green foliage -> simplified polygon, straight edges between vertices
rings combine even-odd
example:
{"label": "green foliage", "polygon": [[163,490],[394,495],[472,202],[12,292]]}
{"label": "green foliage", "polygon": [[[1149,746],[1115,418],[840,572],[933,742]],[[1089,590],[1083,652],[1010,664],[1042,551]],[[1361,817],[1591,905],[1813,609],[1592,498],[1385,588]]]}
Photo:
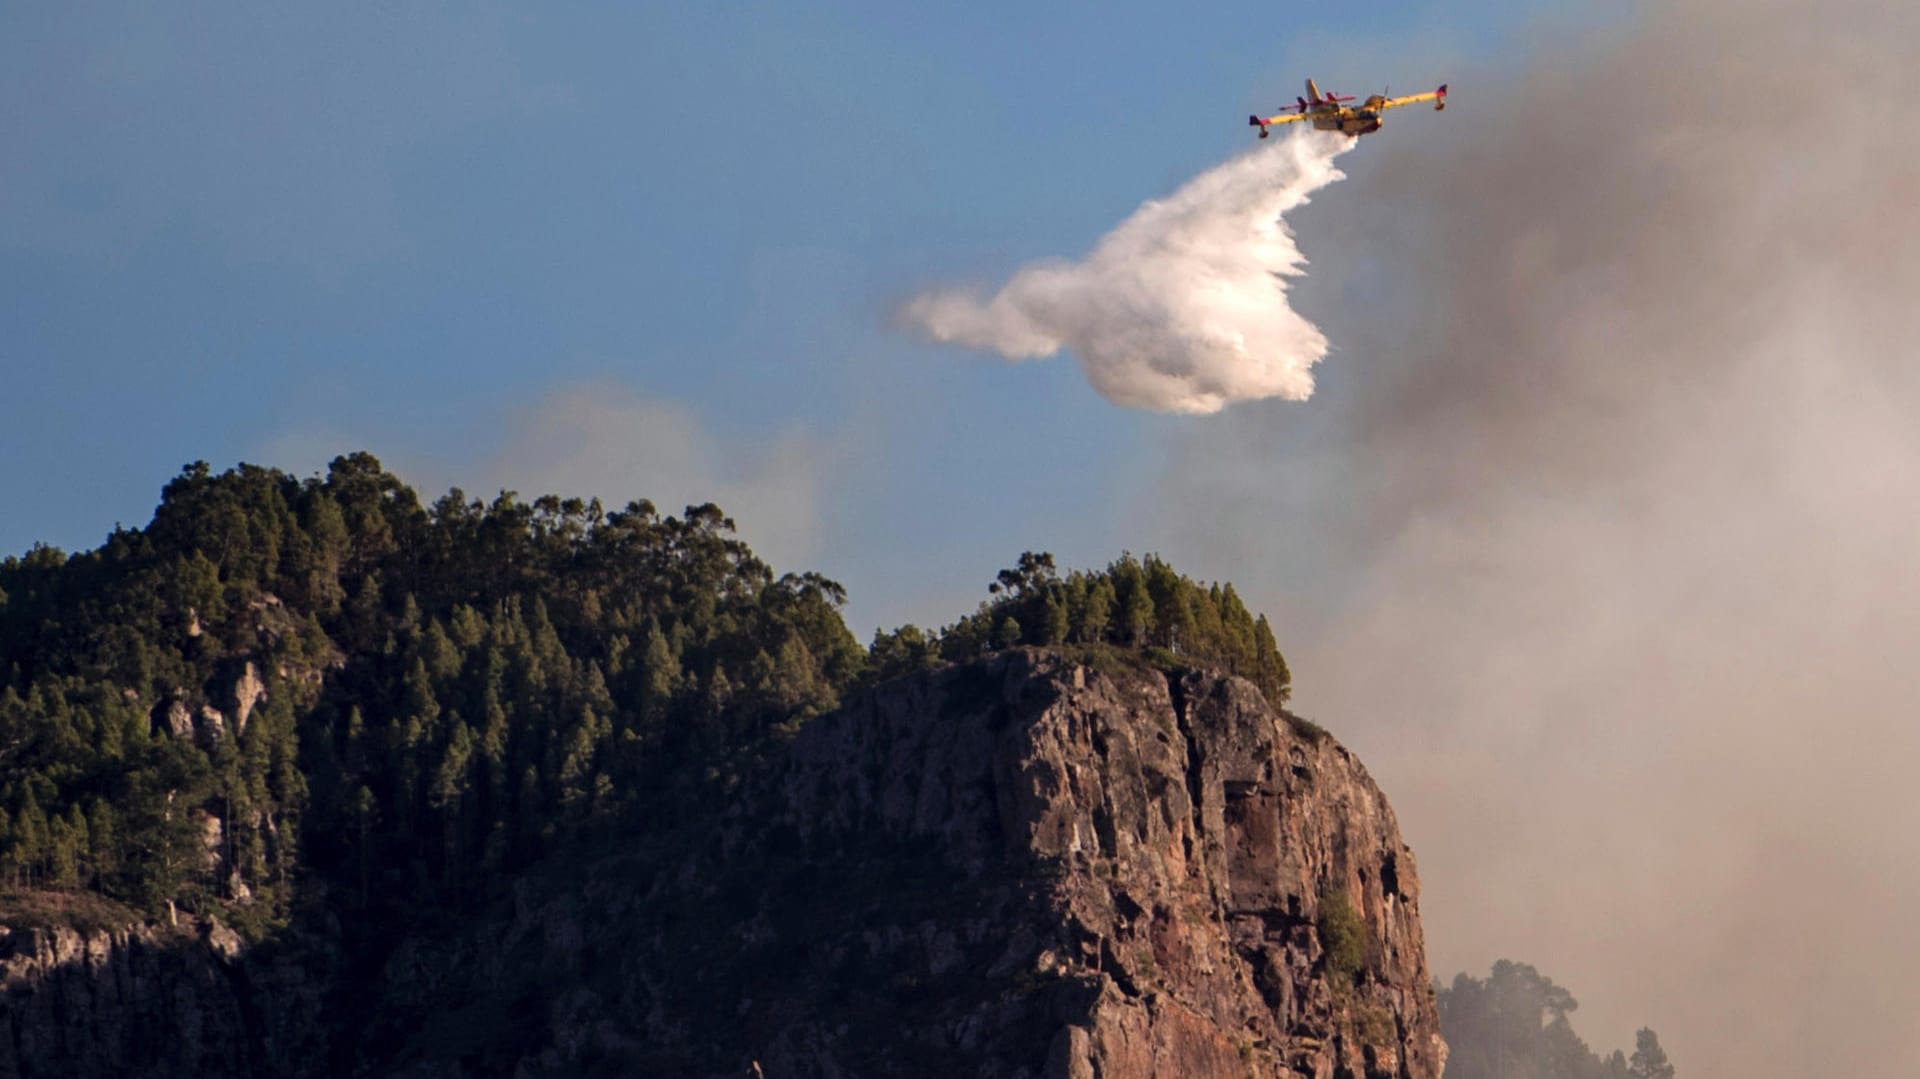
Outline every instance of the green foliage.
{"label": "green foliage", "polygon": [[892,634],[877,634],[870,652],[870,677],[881,679],[921,669],[939,657],[958,662],[1014,645],[1114,646],[1142,651],[1164,669],[1197,666],[1221,668],[1252,680],[1275,705],[1284,704],[1291,692],[1290,674],[1266,618],[1252,616],[1230,585],[1202,585],[1181,575],[1156,556],[1138,559],[1127,553],[1102,571],[1058,573],[1052,554],[1025,552],[989,586],[991,600],[931,638],[917,627],[906,626]]}
{"label": "green foliage", "polygon": [[1331,887],[1319,896],[1316,926],[1322,951],[1323,969],[1336,986],[1352,986],[1365,965],[1367,948],[1365,923],[1343,890]]}
{"label": "green foliage", "polygon": [[[302,877],[334,878],[356,902],[399,909],[461,897],[481,872],[511,869],[575,839],[617,831],[688,798],[700,775],[726,776],[776,731],[835,707],[867,659],[838,616],[845,591],[817,574],[777,576],[734,536],[733,522],[710,504],[667,518],[643,501],[609,513],[597,503],[547,496],[527,504],[508,492],[485,504],[454,490],[429,508],[368,454],[351,454],[306,481],[248,464],[219,475],[198,461],[169,483],[147,528],[115,531],[100,549],[73,556],[42,546],[0,564],[0,840],[0,886],[97,893],[158,914],[177,907],[268,929],[288,914]],[[240,687],[252,680],[265,694],[241,704]]]}
{"label": "green foliage", "polygon": [[254,936],[288,922],[307,895],[323,895],[348,925],[377,926],[480,899],[518,869],[576,843],[637,837],[712,815],[739,776],[856,685],[1018,645],[1065,646],[1138,658],[1151,648],[1162,666],[1211,665],[1250,677],[1275,702],[1286,699],[1289,676],[1265,620],[1253,618],[1228,586],[1195,584],[1152,556],[1061,576],[1050,555],[1027,552],[992,584],[990,602],[936,634],[907,625],[861,649],[840,618],[845,590],[815,573],[777,575],[735,535],[734,523],[710,503],[667,517],[643,500],[612,511],[595,501],[504,493],[483,502],[455,489],[428,505],[366,453],[351,453],[310,479],[245,464],[221,474],[196,461],[169,482],[147,527],[115,530],[98,549],[72,555],[43,545],[0,563],[0,887],[122,904],[156,915],[214,916]]}
{"label": "green foliage", "polygon": [[941,661],[940,643],[937,636],[930,636],[917,626],[908,623],[890,634],[877,630],[868,653],[868,673],[874,680],[883,680],[937,667]]}

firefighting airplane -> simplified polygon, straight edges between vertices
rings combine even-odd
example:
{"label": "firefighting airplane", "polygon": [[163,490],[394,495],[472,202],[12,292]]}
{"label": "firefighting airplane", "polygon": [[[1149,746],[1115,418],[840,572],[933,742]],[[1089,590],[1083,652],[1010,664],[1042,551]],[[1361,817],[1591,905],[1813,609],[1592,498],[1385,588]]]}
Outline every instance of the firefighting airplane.
{"label": "firefighting airplane", "polygon": [[1436,110],[1445,109],[1448,89],[1444,84],[1432,92],[1389,99],[1381,94],[1374,94],[1358,105],[1342,104],[1357,100],[1353,95],[1322,94],[1313,79],[1306,80],[1307,97],[1296,98],[1296,104],[1271,117],[1249,116],[1250,125],[1259,127],[1259,137],[1266,138],[1270,127],[1305,120],[1311,121],[1316,130],[1340,132],[1355,137],[1379,130],[1383,122],[1381,114],[1388,109],[1432,100]]}

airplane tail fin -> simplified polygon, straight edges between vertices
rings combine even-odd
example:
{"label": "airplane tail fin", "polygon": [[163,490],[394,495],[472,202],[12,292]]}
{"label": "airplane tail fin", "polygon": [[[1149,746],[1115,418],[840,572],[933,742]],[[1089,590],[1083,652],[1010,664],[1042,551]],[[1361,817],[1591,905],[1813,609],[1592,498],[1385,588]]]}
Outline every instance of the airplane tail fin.
{"label": "airplane tail fin", "polygon": [[1316,82],[1309,77],[1306,81],[1306,87],[1308,95],[1307,101],[1317,104],[1322,100],[1322,96],[1319,91]]}
{"label": "airplane tail fin", "polygon": [[1436,94],[1435,107],[1436,111],[1443,110],[1446,106],[1446,102],[1448,94],[1448,85],[1442,84],[1437,89]]}
{"label": "airplane tail fin", "polygon": [[1249,115],[1249,125],[1260,127],[1259,138],[1267,138],[1269,133],[1266,123],[1257,115]]}

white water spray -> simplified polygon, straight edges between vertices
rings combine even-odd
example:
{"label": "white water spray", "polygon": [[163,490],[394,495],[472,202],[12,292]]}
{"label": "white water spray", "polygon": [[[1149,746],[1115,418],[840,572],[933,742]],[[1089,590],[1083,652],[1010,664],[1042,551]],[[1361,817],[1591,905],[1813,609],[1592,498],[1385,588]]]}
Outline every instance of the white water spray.
{"label": "white water spray", "polygon": [[1213,414],[1231,402],[1276,397],[1305,401],[1314,389],[1312,366],[1327,354],[1326,336],[1287,304],[1285,277],[1301,275],[1305,261],[1281,215],[1306,202],[1312,193],[1344,176],[1332,163],[1354,140],[1330,133],[1301,132],[1230,160],[1192,179],[1165,200],[1146,202],[1077,262],[1050,260],[1025,266],[991,298],[969,289],[937,288],[914,297],[901,312],[902,323],[936,341],[992,351],[1014,362],[1051,356],[1066,348],[1075,355],[1097,392],[1119,405],[1182,413]]}

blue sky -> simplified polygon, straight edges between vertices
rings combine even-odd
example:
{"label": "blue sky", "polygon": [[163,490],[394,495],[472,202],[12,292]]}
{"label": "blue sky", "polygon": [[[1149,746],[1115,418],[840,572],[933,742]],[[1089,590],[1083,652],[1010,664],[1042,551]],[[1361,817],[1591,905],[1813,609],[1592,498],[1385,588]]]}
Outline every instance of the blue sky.
{"label": "blue sky", "polygon": [[[257,461],[307,474],[346,449],[368,447],[424,490],[545,486],[664,501],[798,483],[808,494],[774,513],[736,506],[750,539],[785,564],[818,565],[848,582],[866,623],[949,615],[1020,548],[1049,546],[1091,562],[1145,542],[1126,534],[1138,477],[1154,470],[1169,419],[1114,409],[1089,391],[1069,362],[1017,367],[921,345],[888,329],[888,311],[918,284],[995,280],[1031,257],[1078,254],[1139,203],[1245,145],[1244,114],[1290,98],[1302,73],[1357,90],[1380,76],[1424,86],[1453,58],[1495,48],[1520,26],[1520,4],[1394,3],[1341,12],[1327,6],[1219,5],[1200,17],[1149,4],[945,5],[631,4],[558,10],[366,6],[344,14],[212,7],[85,9],[14,6],[0,13],[0,421],[0,551],[92,547],[114,523],[143,524],[161,485],[186,461]],[[593,453],[625,468],[532,467],[515,455],[586,399],[674,411],[708,451],[669,476],[656,439],[624,444],[617,415],[603,415]],[[780,480],[760,474],[798,451],[811,467]]]}

